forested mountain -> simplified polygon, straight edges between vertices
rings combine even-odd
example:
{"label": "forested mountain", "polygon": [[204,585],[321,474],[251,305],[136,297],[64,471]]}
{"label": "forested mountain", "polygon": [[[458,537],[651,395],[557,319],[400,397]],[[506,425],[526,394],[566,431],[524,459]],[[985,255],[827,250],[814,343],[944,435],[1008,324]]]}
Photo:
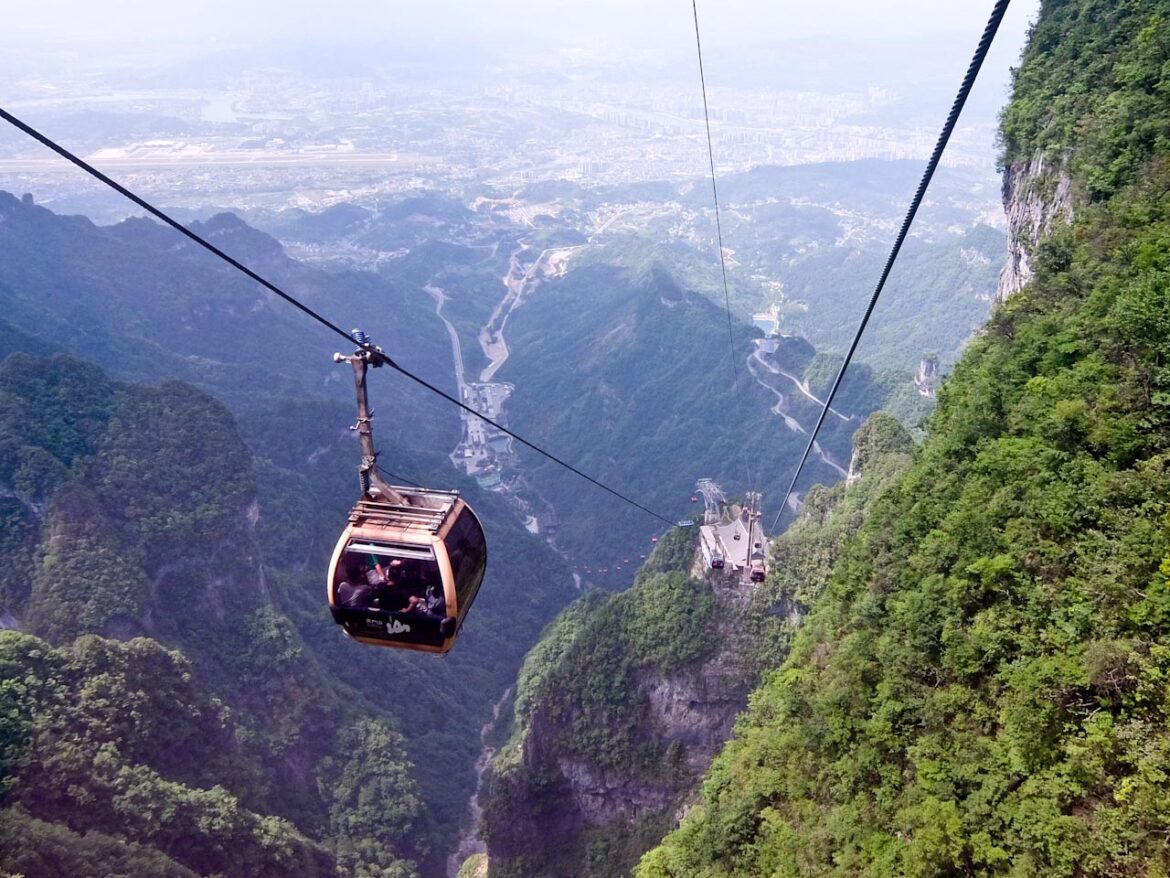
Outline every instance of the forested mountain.
{"label": "forested mountain", "polygon": [[671,876],[966,875],[1161,875],[1170,870],[1170,689],[1170,232],[1170,4],[1160,0],[1103,4],[1089,0],[1044,0],[1003,121],[1013,242],[1022,256],[1014,275],[1027,284],[1000,306],[946,384],[913,465],[848,541],[785,662],[759,689],[681,826],[637,867],[640,878]]}
{"label": "forested mountain", "polygon": [[[376,425],[386,467],[413,479],[460,488],[481,513],[494,551],[511,565],[493,565],[458,651],[443,662],[363,648],[344,640],[328,618],[321,577],[355,491],[356,443],[346,434],[353,417],[351,375],[338,372],[316,332],[149,222],[102,228],[2,196],[4,364],[0,369],[0,591],[5,633],[5,828],[2,868],[29,875],[78,874],[72,865],[92,860],[138,872],[149,862],[178,874],[332,874],[364,869],[440,874],[466,815],[480,730],[540,629],[574,594],[570,570],[553,551],[521,528],[511,508],[452,471],[441,451],[458,438],[455,420],[398,381],[400,406],[416,405],[416,418],[381,416]],[[200,229],[329,310],[345,311],[441,385],[450,368],[427,357],[430,338],[400,322],[411,306],[373,275],[316,273],[284,258],[276,243],[228,216]],[[177,373],[223,396],[236,418],[205,392],[173,379],[149,388],[113,380],[92,364],[58,356],[47,361],[16,353],[67,351],[99,360],[118,374],[150,379]],[[156,673],[176,684],[157,698],[145,681]],[[87,772],[102,752],[109,770]],[[388,397],[384,386],[371,389],[375,403]]]}
{"label": "forested mountain", "polygon": [[[490,546],[489,575],[457,648],[447,659],[366,648],[345,640],[327,617],[322,580],[330,549],[356,491],[351,376],[327,355],[346,345],[168,229],[139,218],[104,228],[0,192],[0,745],[0,872],[25,875],[326,876],[429,878],[443,874],[467,817],[477,758],[495,708],[509,722],[492,773],[485,828],[500,874],[624,874],[674,823],[754,685],[785,657],[804,615],[842,591],[832,563],[855,530],[875,552],[889,534],[870,525],[901,499],[908,435],[888,416],[876,415],[853,443],[865,477],[856,486],[808,491],[805,517],[777,547],[771,580],[752,592],[705,580],[686,531],[666,535],[627,594],[578,596],[566,557],[521,525],[515,506],[449,466],[460,431],[455,412],[389,369],[371,385],[382,462],[394,477],[460,489],[484,519]],[[713,475],[737,490],[761,487],[774,505],[806,439],[835,359],[794,333],[765,339],[747,320],[772,284],[788,285],[781,323],[834,342],[848,307],[828,292],[855,285],[873,260],[875,234],[892,208],[886,163],[753,173],[727,181],[744,263],[732,259],[731,308],[724,311],[710,256],[707,192],[690,181],[644,184],[666,194],[644,214],[637,185],[614,195],[571,191],[566,204],[487,198],[424,194],[382,204],[286,214],[271,226],[291,247],[226,213],[192,227],[345,327],[361,327],[408,369],[454,395],[453,343],[471,374],[493,363],[476,339],[506,335],[512,351],[497,380],[515,383],[508,423],[577,465],[670,515],[689,515],[693,479]],[[907,252],[917,280],[938,275],[947,289],[929,307],[898,310],[885,331],[914,345],[958,349],[987,302],[996,234],[962,211],[944,217]],[[599,582],[623,589],[657,526],[546,463],[515,451],[521,485],[560,514],[556,543],[573,564],[630,564]],[[875,408],[919,405],[900,354],[852,374],[801,487],[843,476],[854,433]],[[1036,428],[1048,441],[1110,447],[1093,402]],[[1129,423],[1128,467],[1162,424]],[[1109,324],[1110,332],[1163,319],[1139,308]],[[1044,356],[1062,366],[1084,352],[1080,337]],[[823,203],[805,204],[793,184],[817,176]],[[1157,497],[1124,483],[1115,489],[1152,510]],[[962,475],[962,456],[937,465],[942,482]],[[839,241],[855,242],[843,267],[829,256]],[[999,561],[977,574],[993,583],[1009,576]],[[1146,376],[1150,412],[1161,404],[1156,376]],[[658,852],[647,865],[685,862],[685,855]],[[501,317],[501,298],[512,291],[523,305]],[[941,337],[932,328],[950,308],[956,321]],[[572,263],[547,254],[588,248]],[[1057,379],[1028,391],[1059,396]],[[1157,605],[1138,624],[1162,624]]]}
{"label": "forested mountain", "polygon": [[[111,226],[96,226],[84,217],[62,217],[34,204],[32,198],[0,193],[0,251],[6,268],[0,280],[0,331],[14,340],[9,349],[45,348],[70,352],[130,378],[150,381],[169,374],[207,387],[247,421],[261,399],[340,399],[347,413],[351,408],[348,396],[322,385],[342,377],[324,352],[346,343],[311,323],[279,299],[171,229],[150,220],[133,219]],[[451,391],[450,349],[443,329],[428,304],[368,271],[326,272],[289,259],[278,242],[226,213],[191,228],[346,328],[360,326],[409,369]],[[453,446],[458,438],[458,422],[442,404],[409,383],[388,378],[370,391],[375,405],[390,395],[389,384],[399,405],[420,413],[407,431],[401,421],[388,418],[378,424],[382,437],[399,439],[407,432],[421,440],[415,445]]]}
{"label": "forested mountain", "polygon": [[494,756],[485,807],[484,833],[492,876],[624,876],[671,825],[677,810],[691,798],[698,780],[731,731],[733,721],[764,672],[782,662],[810,603],[817,599],[843,541],[853,533],[907,465],[913,442],[906,430],[888,414],[877,413],[855,435],[853,483],[812,490],[801,518],[772,545],[773,576],[759,587],[703,568],[693,531],[678,529],[658,544],[630,590],[615,596],[587,595],[563,612],[525,661],[517,686],[509,737]]}
{"label": "forested mountain", "polygon": [[[508,327],[516,348],[499,377],[524,383],[512,406],[514,423],[525,432],[556,437],[559,450],[587,472],[596,473],[655,507],[689,515],[688,497],[698,477],[715,476],[731,491],[761,489],[776,505],[808,436],[787,424],[798,423],[808,431],[818,415],[817,404],[801,393],[796,384],[760,365],[757,372],[772,379],[768,387],[754,379],[747,362],[759,332],[739,325],[734,332],[738,363],[731,362],[725,316],[707,298],[685,289],[660,265],[649,265],[639,272],[599,266],[585,267],[542,285],[541,293],[514,314]],[[647,551],[651,532],[643,514],[610,503],[605,517],[594,515],[575,480],[544,461],[530,459],[525,470],[562,516],[560,544],[573,556],[588,558],[592,547],[604,545],[618,561]],[[868,374],[858,374],[848,420],[833,419],[821,444],[841,467],[848,463],[850,434],[890,393]],[[816,353],[806,341],[791,338],[765,361],[772,367],[802,378]],[[816,458],[800,489],[815,481],[833,481],[839,474]],[[787,421],[772,410],[780,397]]]}
{"label": "forested mountain", "polygon": [[[456,655],[445,661],[360,648],[339,636],[323,607],[324,546],[312,547],[314,534],[335,529],[345,507],[329,494],[329,472],[299,476],[251,455],[221,404],[179,381],[148,388],[111,381],[92,365],[62,358],[44,360],[17,354],[0,365],[0,483],[4,486],[0,598],[7,626],[22,630],[2,634],[6,824],[3,867],[30,875],[73,874],[62,864],[118,849],[132,862],[178,864],[197,874],[346,874],[363,869],[439,872],[471,789],[477,732],[544,620],[568,598],[572,585],[562,561],[513,523],[508,510],[464,486],[485,517],[496,549],[517,561],[517,571],[495,570]],[[329,497],[325,512],[313,510],[314,497]]]}
{"label": "forested mountain", "polygon": [[[509,426],[567,461],[673,519],[691,514],[688,499],[697,477],[716,477],[732,495],[754,488],[763,490],[766,503],[776,503],[818,412],[816,394],[824,394],[840,359],[791,334],[770,342],[733,307],[730,322],[720,292],[716,302],[706,287],[711,266],[702,264],[693,246],[673,241],[655,226],[642,233],[592,240],[573,229],[601,205],[598,194],[573,187],[543,187],[532,195],[564,198],[546,208],[558,217],[539,215],[530,229],[482,212],[458,211],[453,200],[433,195],[368,209],[341,205],[318,214],[288,213],[266,218],[269,229],[314,254],[373,261],[380,276],[404,297],[433,302],[459,341],[466,381],[489,380],[514,386],[502,413]],[[515,445],[504,465],[508,489],[544,521],[583,579],[611,588],[624,588],[659,522],[584,484],[555,464]],[[929,407],[914,389],[909,371],[880,371],[859,364],[849,378],[839,402],[846,419],[832,419],[800,488],[837,478],[848,460],[850,435],[874,409],[887,405],[913,425]],[[807,175],[783,174],[779,195],[789,197],[802,186],[836,199],[844,169],[821,170]],[[680,211],[693,215],[699,197],[692,193]],[[974,298],[949,287],[942,300]],[[739,184],[741,191],[759,193],[760,185]],[[495,347],[490,358],[483,347],[488,339]],[[890,185],[871,185],[884,194]]]}
{"label": "forested mountain", "polygon": [[[376,404],[396,394],[376,423],[384,463],[405,478],[461,488],[484,517],[494,560],[481,600],[456,653],[441,664],[352,646],[326,620],[320,577],[355,486],[350,377],[329,361],[317,329],[165,228],[139,219],[104,228],[4,194],[0,196],[4,362],[2,602],[4,625],[25,634],[12,640],[12,677],[53,680],[49,688],[10,692],[15,717],[10,822],[30,827],[67,862],[80,862],[99,832],[106,857],[124,841],[145,856],[202,874],[236,868],[284,869],[255,833],[269,819],[312,854],[308,875],[391,863],[437,875],[465,817],[481,729],[543,624],[573,596],[569,566],[520,526],[515,510],[452,471],[444,457],[459,437],[452,413],[385,369],[370,390]],[[516,411],[521,429],[560,440],[581,465],[625,478],[651,498],[683,503],[695,474],[677,465],[691,453],[709,472],[795,454],[801,434],[787,427],[788,445],[769,442],[782,420],[773,410],[783,390],[785,411],[811,421],[813,406],[794,385],[817,360],[813,347],[794,337],[760,355],[760,369],[789,368],[793,379],[770,375],[771,388],[740,378],[756,410],[746,444],[708,441],[735,413],[715,400],[732,374],[723,339],[690,355],[677,344],[725,318],[709,301],[682,288],[662,266],[640,270],[595,267],[551,279],[533,306],[518,312],[515,373],[533,381],[532,395],[558,404]],[[75,659],[74,639],[95,636],[146,644],[130,655],[109,644],[93,648],[102,661],[133,662],[157,647],[173,650],[174,669],[216,706],[238,766],[189,777],[160,757],[152,743],[126,755],[101,791],[79,784],[70,767],[39,782],[73,803],[37,798],[33,767],[46,764],[62,723],[84,754],[146,733],[139,728],[75,727],[65,708],[99,658]],[[278,243],[228,214],[194,227],[326,313],[368,329],[399,361],[440,386],[450,386],[450,342],[422,286],[437,274],[455,296],[486,270],[482,252],[431,242],[384,273],[312,268],[287,257]],[[195,801],[208,786],[222,787],[255,851],[234,865],[175,847],[190,831],[163,819],[153,829],[131,824],[121,803],[130,774],[149,770],[156,793],[142,792],[144,807],[165,812],[161,789]],[[649,540],[605,503],[580,503],[575,484],[551,481],[569,511],[560,537],[582,555],[644,552]],[[335,754],[355,748],[367,759],[380,740],[392,779],[351,786]],[[123,705],[140,696],[130,677],[110,669],[109,699]],[[856,419],[834,424],[824,443],[843,460]],[[651,442],[650,465],[626,454],[615,471],[601,443],[617,449]],[[384,833],[361,821],[400,800],[409,803]],[[27,872],[48,868],[36,843],[11,851]],[[65,353],[95,361],[120,376],[144,381],[179,375],[154,388],[125,383]],[[883,394],[866,376],[853,403],[864,412]],[[475,326],[477,300],[465,296],[451,316]],[[592,385],[603,378],[616,388],[595,412]],[[736,326],[745,361],[757,332]],[[596,316],[584,324],[568,319],[587,301]],[[428,201],[403,210],[405,222],[434,206]],[[212,828],[200,845],[227,844]],[[662,420],[652,443],[644,425]],[[185,710],[180,692],[167,709]]]}

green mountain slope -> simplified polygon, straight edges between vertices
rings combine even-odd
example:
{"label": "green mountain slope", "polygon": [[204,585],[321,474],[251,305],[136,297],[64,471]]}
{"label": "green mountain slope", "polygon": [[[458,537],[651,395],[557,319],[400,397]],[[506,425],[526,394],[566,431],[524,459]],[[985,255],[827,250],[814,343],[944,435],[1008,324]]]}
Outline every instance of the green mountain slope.
{"label": "green mountain slope", "polygon": [[[353,408],[349,394],[339,388],[324,391],[325,383],[337,380],[339,369],[328,356],[345,343],[178,233],[146,219],[131,219],[112,226],[96,226],[84,217],[60,216],[25,199],[0,192],[0,254],[5,268],[0,283],[0,353],[66,351],[129,379],[153,381],[170,375],[200,385],[225,401],[238,417],[250,422],[258,400],[340,399],[347,411]],[[276,241],[227,213],[191,228],[345,328],[359,326],[411,370],[453,393],[449,342],[427,299],[413,296],[369,271],[321,271],[288,258]],[[419,414],[409,425],[393,418],[379,421],[380,438],[400,440],[408,434],[414,444],[453,447],[458,439],[458,420],[444,405],[412,384],[388,377],[371,388],[372,404],[405,407]]]}
{"label": "green mountain slope", "polygon": [[[538,295],[512,316],[509,326],[514,352],[499,375],[522,388],[510,401],[512,422],[522,432],[542,437],[583,470],[621,488],[653,508],[688,516],[693,510],[687,502],[697,477],[715,477],[731,495],[756,488],[764,491],[765,501],[778,504],[808,435],[789,426],[773,409],[782,393],[785,414],[810,431],[819,407],[786,379],[756,365],[757,374],[770,377],[773,391],[758,384],[746,364],[758,331],[737,323],[733,329],[737,363],[731,363],[726,315],[703,295],[684,289],[665,266],[650,263],[635,273],[610,266],[589,266],[543,284]],[[525,460],[530,479],[557,509],[562,521],[558,544],[584,564],[612,565],[645,552],[657,525],[642,514],[593,495],[558,469],[529,455]],[[885,401],[889,392],[868,373],[850,389],[850,420],[828,419],[821,444],[840,466],[847,464],[850,437],[864,417]],[[801,378],[815,351],[801,339],[787,339],[769,362]],[[830,482],[839,474],[814,456],[800,490],[815,481]],[[604,517],[594,511],[598,501],[607,504]]]}
{"label": "green mountain slope", "polygon": [[945,386],[926,442],[906,476],[848,545],[785,664],[759,691],[704,785],[702,801],[636,871],[640,878],[692,875],[1161,875],[1170,870],[1170,687],[1170,201],[1170,112],[1170,5],[1160,0],[1105,5],[1087,0],[1045,1],[1004,119],[1009,159],[1025,164],[1044,151],[1059,154],[1070,175],[1077,219],[1049,235],[1033,255],[1033,283],[1001,306]]}
{"label": "green mountain slope", "polygon": [[[8,631],[0,632],[0,729],[5,837],[0,848],[0,869],[47,876],[71,874],[63,864],[100,856],[93,868],[113,875],[119,862],[178,874],[229,875],[440,874],[473,787],[478,731],[543,625],[573,592],[564,563],[516,524],[503,504],[462,485],[483,516],[493,547],[518,567],[494,566],[458,649],[446,660],[361,647],[345,639],[328,618],[322,587],[329,543],[351,499],[334,477],[353,484],[348,465],[311,467],[303,475],[250,454],[226,408],[202,391],[174,380],[151,388],[114,381],[89,363],[16,354],[0,364],[0,617]],[[289,429],[282,450],[293,462],[319,437]]]}
{"label": "green mountain slope", "polygon": [[856,433],[857,459],[864,475],[856,485],[814,489],[798,522],[773,545],[770,578],[756,588],[703,569],[693,531],[675,530],[660,542],[629,590],[616,596],[589,595],[565,610],[526,659],[517,686],[510,739],[501,746],[492,764],[483,824],[492,876],[594,876],[624,876],[670,825],[676,812],[693,794],[700,777],[765,670],[781,661],[803,616],[828,579],[836,552],[908,463],[912,439],[893,417],[880,412]]}
{"label": "green mountain slope", "polygon": [[[115,874],[119,868],[132,870],[122,874],[315,876],[336,874],[333,857],[324,845],[309,840],[288,820],[265,814],[264,797],[248,787],[264,778],[257,761],[241,752],[244,729],[231,719],[224,705],[205,691],[183,658],[142,637],[126,643],[87,637],[60,651],[32,636],[6,632],[0,635],[0,709],[5,735],[6,806],[0,824],[4,835],[0,869],[30,875]],[[396,793],[408,812],[418,810],[406,777]],[[382,857],[382,865],[394,865],[394,857]]]}
{"label": "green mountain slope", "polygon": [[[191,386],[167,380],[160,387],[130,389],[83,362],[36,366],[29,360],[9,360],[0,378],[0,552],[0,622],[65,644],[86,631],[120,639],[147,635],[184,654],[225,702],[250,712],[254,754],[282,792],[271,795],[272,808],[318,839],[327,805],[310,770],[338,744],[345,723],[369,716],[401,733],[409,775],[420,802],[412,830],[423,874],[441,874],[447,848],[455,844],[474,785],[479,731],[547,621],[576,594],[567,564],[518,523],[513,509],[451,470],[445,454],[458,439],[458,419],[448,406],[384,369],[375,373],[370,390],[383,466],[402,478],[461,490],[479,511],[491,545],[488,579],[457,651],[442,662],[358,647],[340,637],[324,606],[321,575],[354,495],[357,446],[347,428],[354,416],[349,372],[328,361],[335,344],[297,314],[150,222],[134,221],[101,228],[81,218],[57,216],[26,200],[0,194],[0,353],[66,351],[95,360],[121,377],[157,380],[176,374],[223,398],[232,414]],[[218,243],[346,324],[363,326],[410,368],[442,387],[451,381],[449,341],[429,302],[369,273],[316,270],[286,258],[274,241],[226,215],[200,227]],[[336,812],[341,823],[365,793],[359,791]],[[253,677],[282,679],[280,686],[257,688]],[[102,585],[77,592],[75,577]],[[337,698],[356,704],[353,712],[337,711]]]}

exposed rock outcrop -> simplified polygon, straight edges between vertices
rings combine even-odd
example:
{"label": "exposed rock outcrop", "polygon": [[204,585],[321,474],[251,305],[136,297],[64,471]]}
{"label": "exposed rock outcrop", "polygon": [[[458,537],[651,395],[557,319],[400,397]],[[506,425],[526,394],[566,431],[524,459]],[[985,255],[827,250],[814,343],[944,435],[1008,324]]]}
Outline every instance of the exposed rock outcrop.
{"label": "exposed rock outcrop", "polygon": [[[558,706],[542,700],[529,715],[524,735],[514,745],[519,764],[508,767],[496,766],[490,783],[488,848],[492,875],[583,875],[588,846],[599,837],[636,833],[644,826],[656,826],[655,835],[667,829],[730,734],[756,676],[749,678],[721,651],[700,662],[669,673],[650,667],[633,672],[633,702],[639,705],[638,727],[625,749],[657,754],[641,771],[630,771],[628,765],[606,765],[564,746],[580,717],[565,716]],[[718,637],[725,642],[731,637],[730,622]],[[628,850],[636,858],[645,845]]]}
{"label": "exposed rock outcrop", "polygon": [[938,354],[929,352],[923,355],[915,375],[915,385],[919,394],[928,398],[934,398],[937,392],[937,388],[940,378],[940,366]]}
{"label": "exposed rock outcrop", "polygon": [[1072,182],[1066,168],[1069,156],[1065,154],[1054,160],[1038,149],[1028,162],[1014,162],[1004,172],[1002,193],[1008,225],[1008,255],[996,291],[996,303],[1001,302],[1023,287],[1032,277],[1031,259],[1035,245],[1058,223],[1067,223],[1073,216]]}

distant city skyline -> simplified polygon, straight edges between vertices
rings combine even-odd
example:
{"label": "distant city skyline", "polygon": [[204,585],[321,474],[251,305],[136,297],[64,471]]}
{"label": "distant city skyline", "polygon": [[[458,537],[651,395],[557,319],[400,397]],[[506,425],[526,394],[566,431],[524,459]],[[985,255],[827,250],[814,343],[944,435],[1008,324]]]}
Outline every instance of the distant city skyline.
{"label": "distant city skyline", "polygon": [[[428,186],[470,195],[515,191],[539,181],[565,181],[598,187],[702,177],[708,165],[690,0],[546,0],[497,0],[489,4],[434,0],[426,5],[340,0],[327,13],[319,3],[209,0],[194,7],[125,0],[101,7],[72,0],[19,0],[7,21],[9,50],[0,55],[0,104],[158,197],[196,212],[213,203],[258,209],[319,208],[343,201],[370,203]],[[802,6],[747,0],[698,0],[715,161],[721,176],[757,167],[877,159],[925,159],[992,8],[991,1],[938,4],[936,0],[827,0]],[[994,174],[996,119],[1037,0],[1017,0],[1004,23],[943,162]],[[0,188],[38,192],[38,198],[72,199],[86,188],[70,182],[72,172],[14,130],[0,128]],[[75,199],[76,209],[99,209]]]}

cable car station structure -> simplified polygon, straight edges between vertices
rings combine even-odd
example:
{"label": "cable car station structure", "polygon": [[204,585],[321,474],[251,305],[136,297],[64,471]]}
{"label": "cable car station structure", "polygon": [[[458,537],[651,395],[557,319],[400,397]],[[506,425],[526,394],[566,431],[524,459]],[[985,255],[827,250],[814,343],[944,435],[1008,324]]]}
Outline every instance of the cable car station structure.
{"label": "cable car station structure", "polygon": [[[708,508],[707,523],[699,527],[699,541],[704,567],[709,570],[722,571],[725,576],[760,582],[765,578],[766,549],[760,524],[761,493],[749,492],[742,507],[737,514],[728,521],[723,521],[721,513],[713,522]],[[720,512],[727,507],[722,500],[722,491],[709,478],[700,481],[704,497],[720,497]]]}

